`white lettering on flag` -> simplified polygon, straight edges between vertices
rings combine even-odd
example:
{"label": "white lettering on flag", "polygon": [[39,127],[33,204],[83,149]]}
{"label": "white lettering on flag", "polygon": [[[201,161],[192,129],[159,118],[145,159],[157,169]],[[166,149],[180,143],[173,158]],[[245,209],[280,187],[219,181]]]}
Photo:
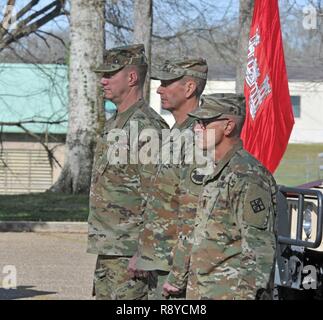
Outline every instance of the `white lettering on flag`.
{"label": "white lettering on flag", "polygon": [[255,56],[255,48],[259,45],[261,41],[258,28],[257,27],[256,34],[249,39],[248,56],[247,68],[246,73],[246,77],[245,79],[247,84],[250,89],[249,104],[249,110],[252,117],[254,119],[259,108],[264,100],[271,92],[270,79],[267,73],[264,80],[260,85],[258,82],[258,78],[260,77],[261,73],[260,69],[258,65],[257,59]]}

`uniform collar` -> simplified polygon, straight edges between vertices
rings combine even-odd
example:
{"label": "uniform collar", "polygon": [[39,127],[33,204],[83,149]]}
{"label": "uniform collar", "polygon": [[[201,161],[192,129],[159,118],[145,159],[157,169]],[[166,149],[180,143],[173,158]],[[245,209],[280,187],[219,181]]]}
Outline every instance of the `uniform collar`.
{"label": "uniform collar", "polygon": [[191,127],[195,120],[195,118],[188,116],[183,123],[179,124],[177,123],[176,122],[172,128],[173,129],[177,129],[181,130],[189,128],[191,128]]}
{"label": "uniform collar", "polygon": [[233,146],[218,163],[217,163],[213,173],[205,178],[204,183],[209,180],[211,180],[214,178],[216,178],[227,165],[233,157],[237,151],[241,150],[243,147],[241,139],[240,141]]}
{"label": "uniform collar", "polygon": [[139,100],[123,112],[116,112],[115,118],[116,122],[116,128],[123,128],[124,126],[132,115],[133,115],[135,111],[145,104],[144,100],[143,99],[139,99]]}

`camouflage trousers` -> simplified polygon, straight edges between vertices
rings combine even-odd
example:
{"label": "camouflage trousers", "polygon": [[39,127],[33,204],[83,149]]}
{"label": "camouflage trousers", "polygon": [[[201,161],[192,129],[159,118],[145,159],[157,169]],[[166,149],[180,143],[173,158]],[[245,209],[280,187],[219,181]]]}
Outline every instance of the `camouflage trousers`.
{"label": "camouflage trousers", "polygon": [[200,275],[190,272],[188,280],[186,295],[186,300],[272,300],[273,284],[273,280],[271,286],[269,283],[267,288],[261,288],[257,289],[246,286],[242,286],[240,279],[237,277],[228,279],[224,272],[222,278],[219,274],[216,276],[210,272],[210,274]]}
{"label": "camouflage trousers", "polygon": [[132,279],[128,274],[127,269],[130,258],[129,257],[111,256],[99,255],[97,261],[96,268],[94,274],[94,278],[93,295],[95,295],[97,300],[147,300],[148,296],[148,288],[146,279]]}
{"label": "camouflage trousers", "polygon": [[169,272],[165,271],[161,271],[157,270],[159,271],[149,271],[148,274],[148,300],[181,300],[185,299],[185,293],[179,293],[181,294],[174,296],[176,295],[168,296],[167,298],[163,296],[163,286],[167,279]]}

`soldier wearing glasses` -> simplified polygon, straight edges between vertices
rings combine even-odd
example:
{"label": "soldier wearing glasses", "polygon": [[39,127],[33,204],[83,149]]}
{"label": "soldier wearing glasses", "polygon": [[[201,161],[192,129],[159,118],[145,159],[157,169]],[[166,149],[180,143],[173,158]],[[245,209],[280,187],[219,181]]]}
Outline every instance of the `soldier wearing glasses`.
{"label": "soldier wearing glasses", "polygon": [[174,250],[173,265],[167,280],[163,287],[165,295],[172,295],[186,288],[180,287],[183,278],[187,278],[186,299],[270,299],[271,295],[269,285],[273,266],[275,247],[274,224],[276,212],[276,183],[269,171],[243,148],[240,136],[245,116],[245,101],[243,97],[235,94],[205,95],[201,108],[189,115],[197,120],[194,129],[196,136],[196,144],[201,148],[213,154],[214,168],[213,173],[205,177],[203,183],[203,190],[199,198],[195,226],[189,240],[184,243],[180,241]]}

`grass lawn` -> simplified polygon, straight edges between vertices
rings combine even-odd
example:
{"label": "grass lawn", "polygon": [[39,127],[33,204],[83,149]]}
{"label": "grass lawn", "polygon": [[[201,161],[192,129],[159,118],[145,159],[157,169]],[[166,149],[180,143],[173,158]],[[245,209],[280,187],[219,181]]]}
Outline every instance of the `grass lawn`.
{"label": "grass lawn", "polygon": [[317,180],[323,178],[323,170],[319,171],[319,165],[323,166],[323,158],[319,159],[318,156],[319,153],[323,153],[323,144],[289,144],[288,147],[280,164],[274,175],[278,183],[288,186],[296,186],[308,182]]}
{"label": "grass lawn", "polygon": [[87,221],[89,197],[86,195],[71,195],[51,193],[45,193],[40,193],[21,195],[0,195],[0,221],[77,221]]}

